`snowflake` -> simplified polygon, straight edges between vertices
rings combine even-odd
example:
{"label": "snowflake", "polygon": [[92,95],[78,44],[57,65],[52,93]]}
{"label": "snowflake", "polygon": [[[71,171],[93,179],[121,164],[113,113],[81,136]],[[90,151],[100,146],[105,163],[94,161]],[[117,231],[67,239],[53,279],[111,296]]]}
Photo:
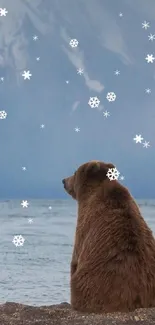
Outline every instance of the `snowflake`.
{"label": "snowflake", "polygon": [[145,92],[148,94],[152,93],[151,92],[151,90],[152,89],[149,88],[145,89]]}
{"label": "snowflake", "polygon": [[149,41],[153,41],[155,39],[155,35],[152,34],[148,35],[148,37]]}
{"label": "snowflake", "polygon": [[123,13],[121,11],[119,14],[119,17],[123,17]]}
{"label": "snowflake", "polygon": [[116,94],[113,92],[108,92],[106,97],[109,102],[115,101],[116,99]]}
{"label": "snowflake", "polygon": [[22,167],[22,170],[25,171],[26,171],[26,167]]}
{"label": "snowflake", "polygon": [[31,218],[29,218],[28,221],[28,223],[31,223],[29,224],[33,223],[33,219]]}
{"label": "snowflake", "polygon": [[30,81],[30,78],[32,75],[29,70],[28,71],[24,71],[22,75],[24,78],[24,80],[29,79]]}
{"label": "snowflake", "polygon": [[124,181],[122,180],[124,180],[124,176],[122,174],[120,177],[120,180]]}
{"label": "snowflake", "polygon": [[91,108],[95,108],[99,106],[100,102],[100,100],[96,97],[90,97],[88,104],[89,104]]}
{"label": "snowflake", "polygon": [[37,57],[36,60],[39,61],[40,61],[40,57]]}
{"label": "snowflake", "polygon": [[42,124],[40,126],[41,129],[45,128],[45,126],[46,125]]}
{"label": "snowflake", "polygon": [[4,77],[1,77],[0,79],[3,83],[4,80]]}
{"label": "snowflake", "polygon": [[103,112],[104,117],[108,118],[106,117],[110,116],[110,113],[108,111],[104,111],[106,112]]}
{"label": "snowflake", "polygon": [[81,74],[83,74],[83,70],[84,69],[81,68],[77,69],[77,74],[83,75]]}
{"label": "snowflake", "polygon": [[6,111],[0,111],[0,119],[6,119],[7,115]]}
{"label": "snowflake", "polygon": [[71,39],[69,44],[71,44],[69,45],[73,48],[77,47],[79,43],[77,39]]}
{"label": "snowflake", "polygon": [[50,206],[47,208],[50,210],[53,208]]}
{"label": "snowflake", "polygon": [[151,54],[149,55],[148,53],[145,59],[147,62],[148,63],[153,63],[153,61],[155,60],[155,56],[154,58],[153,54]]}
{"label": "snowflake", "polygon": [[38,36],[34,35],[33,38],[34,41],[38,40]]}
{"label": "snowflake", "polygon": [[13,242],[16,247],[19,246],[23,246],[23,245],[25,241],[25,239],[20,235],[15,235],[13,238],[12,242]]}
{"label": "snowflake", "polygon": [[27,200],[24,201],[24,199],[21,204],[23,208],[27,208],[29,204]]}
{"label": "snowflake", "polygon": [[115,72],[115,76],[116,74],[118,76],[120,73],[119,69],[118,71],[117,69]]}
{"label": "snowflake", "polygon": [[80,128],[76,127],[75,130],[76,132],[80,132]]}
{"label": "snowflake", "polygon": [[106,175],[109,179],[110,181],[114,180],[118,180],[119,174],[120,176],[120,172],[115,168],[109,168],[107,174]]}
{"label": "snowflake", "polygon": [[7,8],[0,8],[0,16],[7,16],[5,15],[9,12],[5,9]]}
{"label": "snowflake", "polygon": [[142,23],[142,29],[143,27],[146,31],[148,27],[149,29],[150,25],[149,24],[151,23],[144,21],[144,23]]}
{"label": "snowflake", "polygon": [[145,148],[148,148],[150,146],[149,142],[146,142],[146,140],[143,144],[144,149]]}
{"label": "snowflake", "polygon": [[141,135],[136,135],[135,138],[132,139],[137,143],[141,143],[143,139]]}

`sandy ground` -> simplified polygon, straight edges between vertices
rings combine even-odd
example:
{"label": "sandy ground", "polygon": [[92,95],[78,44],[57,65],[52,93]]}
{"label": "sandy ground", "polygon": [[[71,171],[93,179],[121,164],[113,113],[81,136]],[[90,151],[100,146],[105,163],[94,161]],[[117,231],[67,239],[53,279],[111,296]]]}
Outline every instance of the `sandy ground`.
{"label": "sandy ground", "polygon": [[111,324],[120,325],[124,324],[131,325],[141,325],[139,324],[148,325],[155,324],[155,308],[147,309],[139,309],[133,312],[126,314],[126,313],[100,314],[84,314],[76,312],[72,310],[69,304],[64,303],[57,305],[45,306],[37,307],[25,305],[20,304],[11,302],[7,302],[4,304],[0,305],[0,325],[113,325]]}

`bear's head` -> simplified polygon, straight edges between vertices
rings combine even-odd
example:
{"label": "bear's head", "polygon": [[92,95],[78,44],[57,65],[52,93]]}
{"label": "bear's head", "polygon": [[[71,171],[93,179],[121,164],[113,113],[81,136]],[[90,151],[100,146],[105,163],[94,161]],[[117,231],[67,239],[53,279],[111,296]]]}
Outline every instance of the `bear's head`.
{"label": "bear's head", "polygon": [[104,181],[109,181],[107,174],[109,168],[115,168],[114,164],[109,163],[105,163],[100,161],[94,161],[94,160],[80,166],[75,173],[71,176],[62,180],[62,182],[64,185],[64,187],[68,194],[70,194],[73,198],[77,200],[79,199],[81,195],[88,195],[92,193],[94,189],[96,190],[102,185]]}

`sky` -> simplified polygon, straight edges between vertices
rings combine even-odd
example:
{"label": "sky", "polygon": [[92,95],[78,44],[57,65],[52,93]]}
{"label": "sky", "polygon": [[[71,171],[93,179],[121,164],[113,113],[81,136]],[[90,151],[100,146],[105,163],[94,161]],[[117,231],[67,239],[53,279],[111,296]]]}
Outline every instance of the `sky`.
{"label": "sky", "polygon": [[30,198],[69,198],[62,187],[62,179],[74,173],[78,166],[90,160],[102,160],[106,162],[112,162],[120,173],[120,182],[129,188],[134,198],[155,198],[155,192],[155,81],[155,0],[91,0],[87,1],[79,0],[0,0],[0,178],[0,199],[7,198],[19,198],[24,200]]}

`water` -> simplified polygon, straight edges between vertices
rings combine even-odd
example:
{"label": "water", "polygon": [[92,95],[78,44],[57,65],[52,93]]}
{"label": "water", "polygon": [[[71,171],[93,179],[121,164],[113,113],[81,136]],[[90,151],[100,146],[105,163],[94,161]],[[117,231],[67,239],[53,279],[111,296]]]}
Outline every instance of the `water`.
{"label": "water", "polygon": [[[54,304],[70,300],[69,283],[70,262],[72,253],[75,228],[76,224],[76,204],[74,200],[56,200],[52,201],[46,200],[29,200],[29,208],[23,208],[19,200],[0,202],[0,294],[0,303],[7,301],[11,301],[34,305],[45,305]],[[143,216],[155,234],[155,201],[139,200],[138,203]],[[16,247],[12,242],[14,235],[22,235],[25,241],[23,246]],[[28,222],[29,218],[33,219],[33,223]],[[51,205],[52,209],[48,209]]]}

